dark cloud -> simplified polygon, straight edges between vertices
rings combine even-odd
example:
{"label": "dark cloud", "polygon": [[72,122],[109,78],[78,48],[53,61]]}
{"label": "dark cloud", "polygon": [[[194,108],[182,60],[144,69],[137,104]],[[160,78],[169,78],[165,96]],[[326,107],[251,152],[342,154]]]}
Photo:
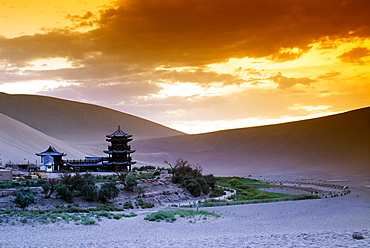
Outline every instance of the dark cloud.
{"label": "dark cloud", "polygon": [[346,52],[339,56],[337,57],[343,62],[352,63],[361,65],[365,63],[366,62],[362,59],[370,56],[370,49],[369,49],[365,47],[356,47],[347,52]]}
{"label": "dark cloud", "polygon": [[282,75],[280,71],[279,73],[274,76],[271,76],[269,79],[278,84],[278,88],[283,90],[289,88],[293,87],[295,85],[299,84],[303,85],[308,86],[312,83],[316,82],[316,80],[311,79],[307,77],[297,78],[290,78]]}
{"label": "dark cloud", "polygon": [[[199,65],[224,61],[233,58],[251,57],[255,58],[264,57],[279,61],[292,60],[310,49],[310,44],[326,37],[331,40],[355,37],[370,37],[370,13],[367,0],[309,0],[285,0],[281,1],[261,0],[234,0],[216,1],[180,0],[176,1],[158,0],[126,0],[118,2],[118,6],[102,10],[97,24],[97,28],[87,33],[79,33],[68,30],[54,30],[45,34],[39,34],[32,36],[23,36],[11,39],[0,39],[0,56],[12,62],[25,62],[40,58],[64,57],[74,60],[85,58],[92,52],[98,52],[111,58],[117,58],[128,63],[164,65]],[[84,16],[70,16],[74,21],[89,21],[94,18],[89,12]],[[299,52],[284,52],[283,48],[289,49],[297,48]]]}
{"label": "dark cloud", "polygon": [[331,72],[324,74],[317,77],[319,79],[326,79],[324,80],[332,79],[340,75],[342,73],[340,72]]}

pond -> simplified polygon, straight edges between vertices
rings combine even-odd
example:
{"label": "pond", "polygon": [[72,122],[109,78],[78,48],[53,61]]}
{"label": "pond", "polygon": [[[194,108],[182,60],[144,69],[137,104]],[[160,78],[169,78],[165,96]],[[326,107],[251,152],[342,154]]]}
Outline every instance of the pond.
{"label": "pond", "polygon": [[294,195],[309,194],[309,192],[301,190],[289,188],[283,187],[272,187],[266,188],[268,187],[264,187],[262,188],[258,188],[259,190],[267,192],[276,193],[286,194],[290,195]]}

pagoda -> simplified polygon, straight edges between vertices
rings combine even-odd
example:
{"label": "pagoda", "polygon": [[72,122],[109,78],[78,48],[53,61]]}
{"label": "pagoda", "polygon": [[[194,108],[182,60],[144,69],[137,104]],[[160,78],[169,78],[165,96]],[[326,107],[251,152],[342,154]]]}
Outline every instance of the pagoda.
{"label": "pagoda", "polygon": [[118,129],[113,133],[109,135],[106,135],[107,139],[105,140],[111,143],[108,147],[108,150],[103,151],[110,156],[103,162],[104,167],[108,167],[112,171],[131,171],[131,165],[137,163],[132,161],[131,154],[135,152],[135,150],[131,150],[131,146],[127,144],[133,140],[131,135],[127,134],[121,130],[120,126],[118,126]]}

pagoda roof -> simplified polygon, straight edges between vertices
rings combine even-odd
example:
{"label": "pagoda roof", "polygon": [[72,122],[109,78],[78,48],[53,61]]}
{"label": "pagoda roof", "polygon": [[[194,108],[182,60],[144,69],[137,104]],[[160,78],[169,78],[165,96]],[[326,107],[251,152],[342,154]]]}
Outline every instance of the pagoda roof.
{"label": "pagoda roof", "polygon": [[41,156],[48,156],[46,155],[55,156],[66,156],[67,154],[59,152],[53,147],[51,146],[49,146],[49,148],[43,152],[37,153],[36,154],[36,155]]}
{"label": "pagoda roof", "polygon": [[124,132],[120,129],[120,125],[118,125],[118,129],[116,131],[109,135],[107,135],[105,136],[109,138],[118,137],[130,137],[133,135],[130,135]]}

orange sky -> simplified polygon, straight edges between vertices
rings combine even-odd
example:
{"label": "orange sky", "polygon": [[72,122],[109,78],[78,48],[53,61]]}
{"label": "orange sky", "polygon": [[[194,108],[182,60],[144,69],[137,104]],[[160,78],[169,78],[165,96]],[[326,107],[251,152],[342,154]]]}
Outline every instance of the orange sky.
{"label": "orange sky", "polygon": [[58,1],[36,0],[0,0],[0,91],[13,94],[41,94],[92,103],[116,109],[155,121],[188,133],[208,132],[216,130],[274,123],[314,117],[369,106],[370,92],[370,4],[368,0],[283,0],[279,1],[263,0],[130,0],[112,1],[96,0],[82,1],[68,0]]}

